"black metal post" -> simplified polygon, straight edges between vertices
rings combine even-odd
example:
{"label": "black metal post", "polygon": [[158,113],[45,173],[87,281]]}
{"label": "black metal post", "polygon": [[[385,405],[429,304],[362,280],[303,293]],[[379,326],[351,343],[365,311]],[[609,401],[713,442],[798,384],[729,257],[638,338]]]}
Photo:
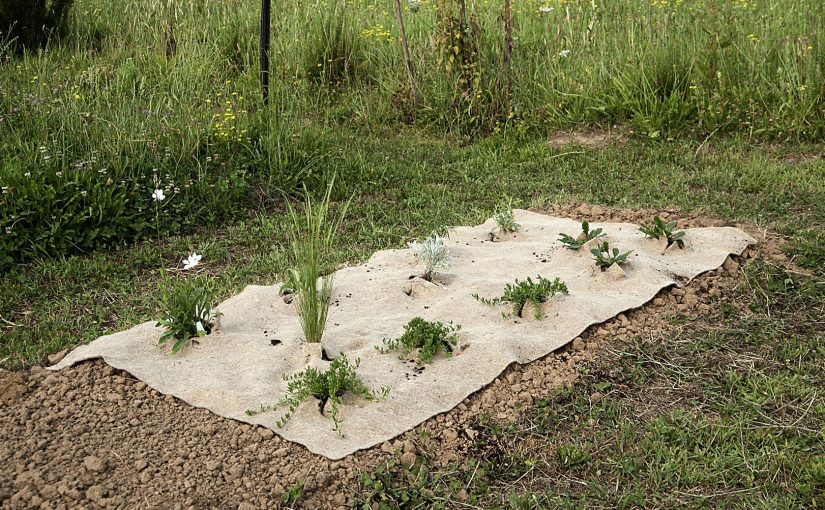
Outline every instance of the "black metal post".
{"label": "black metal post", "polygon": [[261,19],[260,60],[260,67],[262,91],[265,105],[269,103],[269,63],[270,41],[271,5],[271,0],[262,0]]}

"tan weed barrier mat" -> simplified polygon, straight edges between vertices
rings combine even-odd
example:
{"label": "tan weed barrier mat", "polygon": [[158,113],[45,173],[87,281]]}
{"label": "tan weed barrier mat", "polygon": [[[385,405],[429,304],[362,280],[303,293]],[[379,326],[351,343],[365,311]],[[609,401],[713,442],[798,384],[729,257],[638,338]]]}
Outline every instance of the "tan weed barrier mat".
{"label": "tan weed barrier mat", "polygon": [[[493,381],[511,362],[528,363],[567,344],[589,327],[650,301],[662,288],[683,283],[723,264],[728,254],[739,254],[755,240],[741,230],[726,227],[687,229],[686,248],[663,252],[661,243],[646,239],[636,225],[625,223],[596,223],[591,228],[603,227],[611,246],[633,251],[622,275],[597,270],[587,247],[573,252],[556,241],[560,232],[576,235],[581,229],[578,221],[518,210],[515,217],[522,230],[492,243],[489,235],[495,224],[492,219],[477,227],[459,227],[451,230],[449,244],[454,261],[453,268],[438,275],[436,285],[409,277],[421,274],[422,268],[408,249],[376,252],[365,264],[340,270],[335,274],[335,295],[323,346],[333,356],[345,352],[350,360],[361,358],[360,375],[369,388],[390,387],[390,395],[383,401],[373,403],[347,395],[341,408],[343,438],[335,434],[331,418],[320,415],[315,398],[304,403],[283,429],[274,425],[281,411],[249,416],[244,411],[275,402],[286,392],[282,375],[303,369],[309,362],[294,304],[287,304],[278,295],[279,286],[250,286],[218,307],[224,313],[219,331],[174,356],[156,343],[162,332],[151,321],[77,348],[52,369],[58,370],[88,359],[101,358],[115,368],[126,370],[157,390],[229,418],[268,427],[287,439],[304,445],[311,451],[335,460],[392,438],[433,416],[451,409],[471,394]],[[395,354],[380,354],[374,347],[384,338],[398,338],[407,322],[415,316],[460,324],[461,353],[450,358],[438,357],[420,373]],[[499,297],[506,283],[539,275],[564,280],[571,291],[544,304],[545,319],[502,317],[508,306],[487,306],[471,296]]]}

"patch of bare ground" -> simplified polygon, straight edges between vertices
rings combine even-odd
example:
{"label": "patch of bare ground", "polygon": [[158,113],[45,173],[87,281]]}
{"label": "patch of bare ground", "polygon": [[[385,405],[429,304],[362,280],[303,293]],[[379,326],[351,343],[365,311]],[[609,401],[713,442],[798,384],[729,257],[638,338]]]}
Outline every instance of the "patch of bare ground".
{"label": "patch of bare ground", "polygon": [[[303,482],[299,508],[348,508],[357,501],[360,473],[393,459],[410,464],[423,456],[433,467],[464,463],[475,447],[480,419],[486,415],[500,422],[517,421],[523,408],[544,399],[562,387],[571,387],[580,376],[579,366],[637,337],[656,338],[676,328],[664,318],[675,313],[698,318],[715,313],[736,286],[742,260],[760,253],[775,260],[783,260],[777,238],[752,226],[733,224],[750,232],[761,244],[725,262],[724,266],[698,277],[686,287],[665,289],[646,305],[588,329],[566,347],[530,364],[510,366],[493,382],[449,412],[432,418],[394,440],[335,462],[316,455],[266,429],[228,420],[155,391],[125,372],[117,371],[101,361],[88,362],[53,374],[38,366],[24,372],[0,373],[3,403],[0,413],[0,506],[11,509],[26,508],[280,508],[285,491]],[[549,207],[545,212],[593,221],[649,221],[654,211],[631,211],[579,203]],[[685,227],[727,225],[731,222],[668,211],[654,212]]]}
{"label": "patch of bare ground", "polygon": [[626,143],[627,139],[626,131],[615,126],[613,129],[603,130],[575,131],[562,131],[554,133],[549,137],[548,142],[550,146],[558,148],[575,145],[591,148],[602,148],[614,144],[621,144]]}

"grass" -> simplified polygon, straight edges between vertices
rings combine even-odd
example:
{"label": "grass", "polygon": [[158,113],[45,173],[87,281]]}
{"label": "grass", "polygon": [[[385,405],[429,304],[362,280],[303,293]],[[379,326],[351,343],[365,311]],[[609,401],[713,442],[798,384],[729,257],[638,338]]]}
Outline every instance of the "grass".
{"label": "grass", "polygon": [[[503,97],[499,3],[470,2],[465,71],[447,72],[433,30],[454,12],[436,7],[456,2],[426,1],[418,12],[404,12],[422,100],[417,110],[406,100],[407,79],[389,5],[371,0],[292,2],[280,8],[273,22],[272,104],[264,108],[259,99],[256,45],[258,5],[236,0],[221,2],[144,2],[77,0],[63,38],[51,42],[48,50],[15,57],[0,51],[0,187],[6,188],[0,208],[0,267],[36,259],[110,249],[150,239],[238,222],[251,207],[277,205],[283,192],[324,189],[341,137],[329,134],[340,127],[374,136],[410,125],[433,136],[470,142],[494,133],[514,137],[542,138],[558,129],[622,124],[643,139],[713,138],[729,132],[759,141],[820,141],[825,131],[825,21],[815,0],[697,1],[612,2],[519,0],[513,4],[512,99]],[[150,198],[154,189],[163,189],[168,199],[157,209]],[[472,83],[457,83],[470,75]]]}

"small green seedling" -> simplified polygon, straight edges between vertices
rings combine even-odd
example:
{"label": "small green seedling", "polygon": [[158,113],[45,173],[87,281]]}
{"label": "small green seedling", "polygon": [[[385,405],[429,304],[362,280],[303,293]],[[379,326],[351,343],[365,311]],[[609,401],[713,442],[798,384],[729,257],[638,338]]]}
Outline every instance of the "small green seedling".
{"label": "small green seedling", "polygon": [[383,345],[374,347],[381,353],[385,353],[402,349],[402,354],[398,357],[403,360],[413,349],[418,349],[417,365],[420,366],[426,363],[431,363],[436,355],[443,350],[446,356],[451,356],[458,340],[456,332],[461,329],[460,325],[446,324],[439,322],[430,322],[416,316],[405,326],[403,335],[396,339],[384,339]]}
{"label": "small green seedling", "polygon": [[683,239],[686,234],[684,231],[673,232],[676,226],[677,222],[673,221],[666,223],[658,216],[654,216],[654,227],[649,227],[645,225],[641,226],[639,230],[647,237],[659,240],[660,239],[664,238],[668,241],[666,247],[670,247],[674,242],[681,250],[685,244]]}
{"label": "small green seedling", "polygon": [[283,427],[302,403],[312,396],[319,400],[319,411],[323,416],[326,405],[330,403],[330,415],[334,424],[333,430],[341,437],[339,410],[340,399],[347,391],[371,401],[379,400],[385,398],[389,392],[389,388],[383,387],[377,392],[369,390],[358,377],[355,371],[360,364],[360,359],[356,359],[355,364],[351,364],[344,354],[333,360],[326,371],[322,372],[313,367],[309,367],[297,373],[283,375],[283,379],[288,383],[287,394],[276,403],[271,405],[263,405],[257,410],[247,410],[246,414],[251,416],[257,414],[287,406],[288,410],[276,423],[278,427]]}
{"label": "small green seedling", "polygon": [[159,345],[164,345],[171,339],[175,339],[172,349],[173,354],[177,353],[193,338],[201,337],[210,334],[218,319],[223,314],[212,311],[214,295],[207,281],[201,278],[189,279],[174,284],[166,277],[161,293],[160,303],[164,311],[162,318],[157,322],[156,326],[165,328],[166,332],[159,339]]}
{"label": "small green seedling", "polygon": [[628,256],[632,254],[632,250],[621,254],[619,248],[613,248],[612,253],[607,240],[601,244],[599,248],[594,248],[590,250],[594,257],[597,266],[604,270],[615,264],[619,265],[627,261]]}
{"label": "small green seedling", "polygon": [[520,225],[515,222],[513,209],[510,202],[505,206],[502,205],[497,208],[494,217],[498,230],[502,233],[515,233],[519,231]]}
{"label": "small green seedling", "polygon": [[551,281],[539,275],[536,283],[529,277],[524,281],[515,280],[514,284],[506,284],[502,297],[490,299],[481,297],[477,294],[473,294],[474,298],[485,304],[496,305],[503,302],[511,303],[511,313],[504,317],[515,316],[521,316],[525,304],[529,301],[535,305],[535,318],[539,321],[542,317],[541,304],[558,293],[569,294],[566,284],[558,278]]}
{"label": "small green seedling", "polygon": [[590,230],[588,221],[583,221],[581,225],[582,231],[580,235],[575,238],[569,235],[563,233],[559,233],[560,237],[559,240],[569,248],[575,250],[580,249],[583,245],[589,241],[606,235],[601,228]]}

